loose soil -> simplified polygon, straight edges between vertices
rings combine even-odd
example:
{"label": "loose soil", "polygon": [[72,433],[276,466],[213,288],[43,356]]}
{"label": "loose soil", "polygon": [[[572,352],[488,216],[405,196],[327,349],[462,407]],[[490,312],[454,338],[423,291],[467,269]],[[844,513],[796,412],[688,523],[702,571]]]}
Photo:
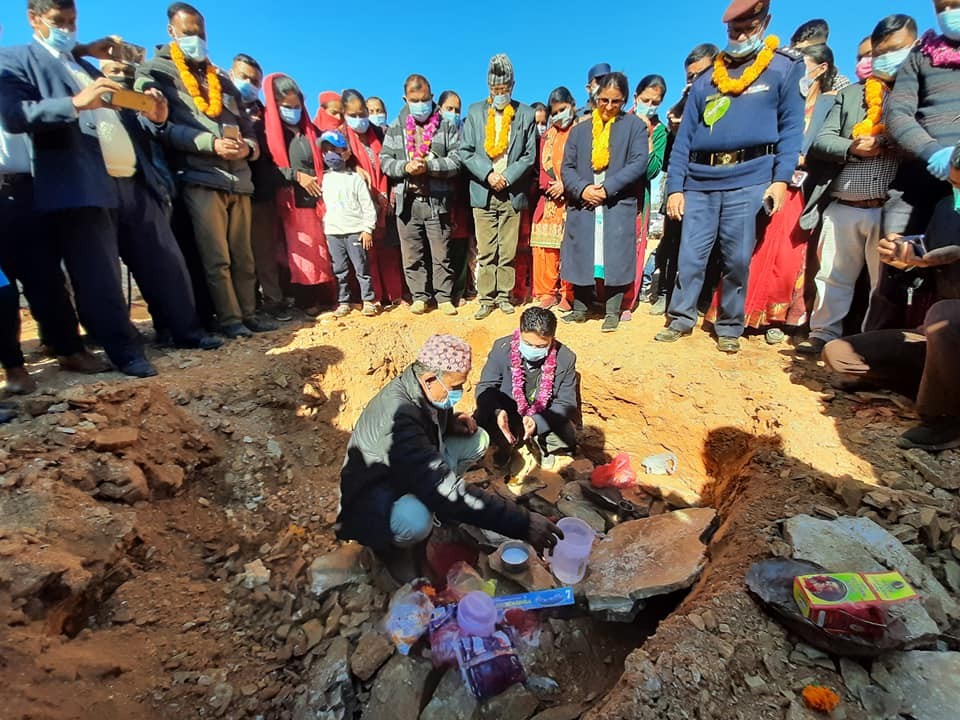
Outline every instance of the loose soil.
{"label": "loose soil", "polygon": [[[217,353],[171,352],[154,356],[161,377],[141,382],[106,375],[91,380],[57,373],[47,361],[32,365],[48,396],[27,399],[36,417],[0,429],[0,687],[5,688],[1,717],[53,720],[80,718],[290,717],[308,662],[291,650],[277,618],[289,613],[310,561],[335,547],[338,472],[350,429],[368,400],[411,361],[427,336],[439,331],[466,337],[476,352],[474,381],[494,340],[512,331],[517,320],[497,313],[485,323],[433,314],[421,320],[398,309],[374,320],[321,318],[316,324],[288,324],[278,332],[230,344]],[[746,596],[743,581],[748,566],[776,547],[778,519],[840,505],[824,488],[847,476],[870,486],[896,475],[910,481],[917,475],[895,445],[896,436],[916,420],[907,402],[892,396],[847,396],[831,390],[822,367],[754,337],[738,358],[721,355],[703,332],[670,347],[652,342],[661,320],[640,314],[617,334],[601,335],[598,323],[560,329],[560,338],[579,355],[584,416],[583,451],[596,462],[625,450],[635,461],[666,450],[678,454],[681,477],[720,512],[723,524],[711,543],[709,568],[681,605],[627,661],[621,680],[584,715],[592,720],[623,718],[783,718],[802,685],[815,680],[839,689],[835,672],[789,664],[789,638]],[[270,587],[249,592],[235,582],[244,565],[259,558],[273,573]],[[137,428],[137,439],[121,448],[105,449],[98,434],[120,426]],[[945,454],[939,461],[957,468],[958,455]],[[865,717],[852,703],[847,718]]]}

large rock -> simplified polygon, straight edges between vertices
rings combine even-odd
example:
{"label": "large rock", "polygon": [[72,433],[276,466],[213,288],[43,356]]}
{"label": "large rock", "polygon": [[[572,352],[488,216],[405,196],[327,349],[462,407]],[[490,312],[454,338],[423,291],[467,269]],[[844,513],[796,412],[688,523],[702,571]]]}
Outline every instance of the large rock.
{"label": "large rock", "polygon": [[130,427],[117,427],[103,430],[95,434],[92,439],[94,449],[103,452],[112,452],[132,446],[139,440],[139,432],[136,428]]}
{"label": "large rock", "polygon": [[842,517],[836,520],[824,520],[805,515],[799,515],[786,521],[784,529],[785,538],[793,547],[793,558],[813,562],[833,572],[883,572],[895,570],[901,573],[919,594],[922,602],[912,601],[895,606],[891,611],[892,615],[902,618],[906,627],[908,645],[915,647],[928,643],[938,635],[936,623],[932,620],[943,613],[950,617],[960,617],[960,608],[955,600],[935,578],[930,570],[923,564],[892,535],[868,518]]}
{"label": "large rock", "polygon": [[426,684],[432,668],[430,663],[417,658],[395,655],[378,675],[372,690],[369,702],[362,716],[362,720],[382,720],[387,717],[393,720],[417,720],[425,703]]}
{"label": "large rock", "polygon": [[703,503],[700,483],[690,480],[678,475],[666,476],[639,474],[637,482],[639,488],[653,496],[662,499],[671,507],[678,508],[700,507]]}
{"label": "large rock", "polygon": [[960,652],[933,652],[915,651],[890,655],[880,661],[889,674],[884,676],[884,688],[900,702],[898,716],[908,717],[914,720],[955,720],[958,716],[960,705]]}
{"label": "large rock", "polygon": [[715,521],[716,513],[713,509],[705,508],[679,511],[624,523],[614,528],[605,540],[595,543],[587,575],[579,588],[587,598],[591,612],[610,613],[624,613],[627,620],[639,601],[690,587],[697,579],[706,563],[706,546],[702,540]]}
{"label": "large rock", "polygon": [[458,670],[452,669],[446,672],[432,698],[420,717],[420,720],[476,720],[479,716],[479,703],[473,694],[467,687]]}
{"label": "large rock", "polygon": [[358,708],[358,702],[354,691],[349,668],[349,642],[341,637],[334,640],[326,652],[315,660],[306,678],[307,692],[299,698],[294,709],[293,720],[352,720]]}
{"label": "large rock", "polygon": [[535,714],[539,704],[539,699],[522,685],[515,685],[500,695],[485,701],[481,707],[480,720],[528,720]]}
{"label": "large rock", "polygon": [[352,673],[366,683],[394,653],[394,645],[385,635],[374,630],[370,630],[362,636],[358,642],[357,647],[350,661]]}
{"label": "large rock", "polygon": [[363,547],[355,543],[344,545],[338,549],[324,556],[315,559],[309,569],[309,575],[312,592],[318,596],[322,596],[329,592],[346,586],[369,582],[369,578],[361,563],[363,552]]}

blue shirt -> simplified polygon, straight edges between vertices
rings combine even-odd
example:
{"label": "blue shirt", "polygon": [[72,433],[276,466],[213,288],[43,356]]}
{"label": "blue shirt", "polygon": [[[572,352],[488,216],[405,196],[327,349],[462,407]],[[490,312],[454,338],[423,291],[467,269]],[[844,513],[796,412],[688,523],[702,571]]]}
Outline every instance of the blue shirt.
{"label": "blue shirt", "polygon": [[[691,90],[670,158],[666,192],[730,190],[776,182],[790,182],[798,164],[802,146],[805,104],[798,85],[806,68],[794,55],[778,50],[770,64],[753,84],[741,96],[730,96],[730,109],[711,128],[704,122],[704,112],[710,102],[721,96],[712,80],[712,71],[707,72],[696,80]],[[713,166],[690,162],[691,152],[716,152],[740,150],[769,144],[776,145],[776,153],[733,165]],[[732,78],[738,78],[753,61],[749,61],[729,71]]]}

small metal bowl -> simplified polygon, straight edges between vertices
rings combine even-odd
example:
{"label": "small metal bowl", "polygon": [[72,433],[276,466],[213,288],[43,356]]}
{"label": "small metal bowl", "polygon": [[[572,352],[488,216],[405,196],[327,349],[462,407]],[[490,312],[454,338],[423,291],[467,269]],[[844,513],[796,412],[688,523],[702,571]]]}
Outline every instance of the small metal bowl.
{"label": "small metal bowl", "polygon": [[501,547],[500,557],[504,570],[511,573],[521,573],[525,571],[529,568],[532,551],[531,547],[527,543],[520,541],[512,540],[504,543]]}

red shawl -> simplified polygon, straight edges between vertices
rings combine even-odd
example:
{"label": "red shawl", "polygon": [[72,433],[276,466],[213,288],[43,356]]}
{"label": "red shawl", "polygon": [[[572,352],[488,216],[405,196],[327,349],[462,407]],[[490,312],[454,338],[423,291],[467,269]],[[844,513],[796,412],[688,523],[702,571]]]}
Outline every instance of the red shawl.
{"label": "red shawl", "polygon": [[[315,285],[334,281],[322,220],[325,208],[321,199],[315,208],[296,208],[294,188],[287,186],[278,189],[276,199],[277,210],[283,227],[286,240],[291,282],[303,285]],[[273,80],[279,75],[271,74],[265,80],[263,86],[265,101],[264,121],[268,149],[277,168],[291,168],[282,119],[279,114],[278,103],[273,90]],[[314,169],[318,182],[322,182],[324,167],[317,141],[318,135],[304,108],[299,125],[300,131],[308,138],[312,150]]]}
{"label": "red shawl", "polygon": [[342,120],[331,115],[325,110],[325,105],[330,102],[341,98],[340,94],[332,91],[325,91],[320,94],[318,99],[320,107],[317,112],[314,118],[314,124],[323,132],[339,129],[342,124]]}

